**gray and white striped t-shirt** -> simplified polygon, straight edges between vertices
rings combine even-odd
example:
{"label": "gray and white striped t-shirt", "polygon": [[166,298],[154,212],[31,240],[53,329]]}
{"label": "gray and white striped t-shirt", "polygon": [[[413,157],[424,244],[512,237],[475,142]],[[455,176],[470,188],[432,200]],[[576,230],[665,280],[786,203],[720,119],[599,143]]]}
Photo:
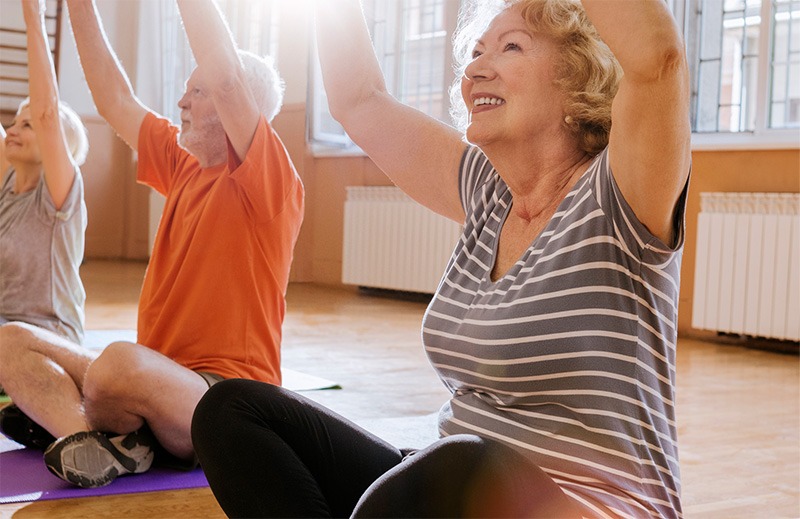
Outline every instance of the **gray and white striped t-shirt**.
{"label": "gray and white striped t-shirt", "polygon": [[500,440],[524,452],[585,508],[587,517],[681,517],[680,488],[674,394],[679,276],[683,238],[684,191],[676,219],[677,246],[670,248],[653,235],[639,222],[619,191],[609,169],[606,150],[600,154],[562,202],[541,234],[504,276],[493,283],[491,277],[500,229],[512,203],[512,194],[480,150],[470,146],[463,156],[460,177],[461,198],[467,216],[465,227],[423,323],[423,339],[428,358],[454,396],[442,409],[438,423],[442,435],[469,433]]}

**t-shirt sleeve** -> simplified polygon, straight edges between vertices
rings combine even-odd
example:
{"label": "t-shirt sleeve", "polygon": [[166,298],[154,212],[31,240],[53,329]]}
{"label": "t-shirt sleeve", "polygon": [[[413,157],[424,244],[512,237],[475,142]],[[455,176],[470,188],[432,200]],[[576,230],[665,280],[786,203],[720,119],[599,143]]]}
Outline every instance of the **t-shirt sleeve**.
{"label": "t-shirt sleeve", "polygon": [[66,198],[60,209],[56,209],[55,204],[46,185],[46,182],[43,175],[41,178],[35,194],[37,198],[36,205],[39,209],[41,218],[45,221],[49,221],[53,218],[63,221],[69,220],[74,215],[81,210],[84,197],[84,185],[80,170],[76,165],[74,179]]}
{"label": "t-shirt sleeve", "polygon": [[263,115],[259,121],[252,143],[243,161],[239,160],[230,142],[228,142],[228,172],[241,188],[241,192],[255,220],[270,220],[284,210],[285,206],[302,187],[301,181],[281,140]]}
{"label": "t-shirt sleeve", "polygon": [[611,170],[608,158],[608,147],[597,157],[598,163],[593,179],[595,196],[602,209],[613,224],[616,237],[626,246],[629,251],[633,252],[646,263],[656,265],[661,263],[670,258],[672,254],[682,248],[685,240],[685,225],[686,203],[688,191],[688,180],[676,204],[676,212],[673,224],[675,239],[674,244],[667,244],[651,233],[649,229],[640,221],[622,194]]}
{"label": "t-shirt sleeve", "polygon": [[137,181],[154,189],[166,197],[174,182],[175,172],[183,170],[182,164],[186,161],[195,160],[192,156],[178,145],[178,128],[171,124],[169,120],[149,112],[145,117],[140,128],[138,140],[138,158]]}
{"label": "t-shirt sleeve", "polygon": [[465,149],[462,157],[459,175],[459,181],[460,197],[462,205],[467,215],[472,214],[474,205],[474,197],[480,192],[479,188],[489,180],[492,175],[496,174],[494,169],[488,159],[478,147],[470,146]]}

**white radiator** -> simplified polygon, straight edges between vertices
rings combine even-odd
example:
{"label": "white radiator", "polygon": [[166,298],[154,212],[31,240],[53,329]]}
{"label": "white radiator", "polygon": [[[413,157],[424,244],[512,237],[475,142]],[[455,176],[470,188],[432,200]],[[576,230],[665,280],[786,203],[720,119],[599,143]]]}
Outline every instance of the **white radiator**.
{"label": "white radiator", "polygon": [[432,212],[413,201],[397,187],[348,187],[344,211],[343,283],[360,286],[423,293],[434,293],[461,232],[458,224]]}
{"label": "white radiator", "polygon": [[694,328],[742,335],[795,341],[800,340],[800,194],[754,193],[701,193],[701,211],[698,216],[697,248],[694,289],[692,324]]}

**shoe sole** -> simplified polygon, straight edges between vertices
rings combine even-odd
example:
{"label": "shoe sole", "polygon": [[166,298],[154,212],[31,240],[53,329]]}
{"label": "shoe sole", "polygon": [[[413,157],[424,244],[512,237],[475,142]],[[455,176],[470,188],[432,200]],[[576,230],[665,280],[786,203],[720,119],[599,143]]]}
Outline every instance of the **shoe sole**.
{"label": "shoe sole", "polygon": [[[83,488],[94,488],[108,485],[117,477],[124,474],[144,472],[150,468],[154,455],[150,446],[138,442],[139,437],[137,433],[108,438],[105,434],[95,431],[84,431],[63,438],[53,443],[45,452],[44,457],[46,466],[50,472],[62,479]],[[150,452],[140,453],[139,460],[122,451],[129,452],[136,456],[135,450],[140,448]]]}

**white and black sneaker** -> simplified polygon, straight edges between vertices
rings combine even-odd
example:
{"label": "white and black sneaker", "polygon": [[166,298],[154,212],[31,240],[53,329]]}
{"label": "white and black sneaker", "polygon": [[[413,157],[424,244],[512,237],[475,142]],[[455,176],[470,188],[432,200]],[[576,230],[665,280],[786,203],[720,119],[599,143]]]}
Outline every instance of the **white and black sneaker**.
{"label": "white and black sneaker", "polygon": [[44,461],[50,472],[62,479],[83,488],[93,488],[107,485],[120,475],[145,472],[151,467],[154,457],[154,449],[156,441],[149,429],[144,428],[125,435],[110,436],[98,431],[84,431],[60,438],[51,444],[44,453]]}

